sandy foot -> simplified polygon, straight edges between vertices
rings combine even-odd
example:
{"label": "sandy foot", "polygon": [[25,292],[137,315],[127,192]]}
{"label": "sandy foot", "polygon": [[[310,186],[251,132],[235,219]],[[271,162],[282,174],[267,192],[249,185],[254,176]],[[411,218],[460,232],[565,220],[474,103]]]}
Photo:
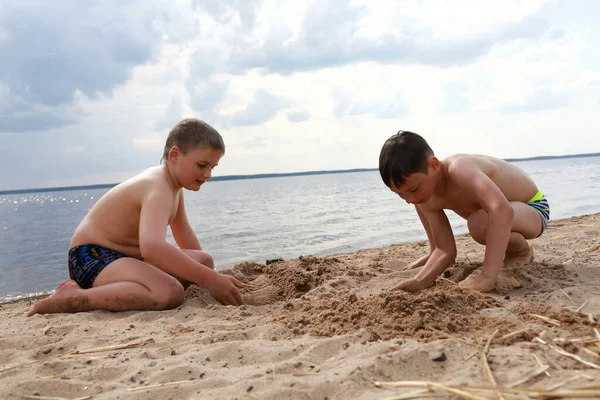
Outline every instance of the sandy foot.
{"label": "sandy foot", "polygon": [[466,279],[459,283],[460,286],[468,289],[486,293],[491,291],[495,289],[496,285],[496,280],[493,278],[486,277],[482,275],[476,275],[472,274],[466,278]]}
{"label": "sandy foot", "polygon": [[54,294],[36,304],[35,305],[32,310],[27,313],[27,316],[31,316],[37,313],[42,314],[60,312],[71,312],[80,305],[81,301],[76,301],[78,293],[81,289],[75,281],[69,280],[70,281],[63,282],[56,290]]}

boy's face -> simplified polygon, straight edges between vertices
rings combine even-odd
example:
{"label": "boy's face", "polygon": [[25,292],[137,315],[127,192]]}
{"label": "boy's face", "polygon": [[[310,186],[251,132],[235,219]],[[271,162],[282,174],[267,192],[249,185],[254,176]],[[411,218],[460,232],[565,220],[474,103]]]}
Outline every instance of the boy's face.
{"label": "boy's face", "polygon": [[199,146],[189,151],[184,155],[176,145],[171,151],[169,155],[170,160],[175,164],[176,168],[177,180],[181,186],[189,190],[198,191],[203,183],[211,178],[213,168],[217,166],[219,161],[223,154],[221,150],[215,149],[209,146]]}
{"label": "boy's face", "polygon": [[440,167],[440,163],[438,159],[433,156],[428,162],[428,170],[427,174],[419,172],[414,173],[408,176],[404,184],[397,188],[393,182],[391,182],[391,190],[397,194],[409,204],[421,204],[427,202],[431,197],[435,191],[437,181],[436,177]]}

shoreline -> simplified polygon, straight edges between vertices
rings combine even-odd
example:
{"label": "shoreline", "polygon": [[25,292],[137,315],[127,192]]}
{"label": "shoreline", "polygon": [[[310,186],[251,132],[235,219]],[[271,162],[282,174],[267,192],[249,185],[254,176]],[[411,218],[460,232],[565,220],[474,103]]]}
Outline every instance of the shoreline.
{"label": "shoreline", "polygon": [[[17,303],[21,301],[27,301],[43,299],[54,293],[54,290],[46,292],[40,292],[29,294],[17,294],[15,298],[4,300],[0,297],[0,306],[3,305]],[[382,249],[387,247],[400,245],[419,244],[427,243],[427,239],[423,240],[414,240],[403,242],[398,242],[394,244],[381,246],[381,247],[359,249],[347,252],[348,253],[331,253],[315,256],[318,257],[328,257],[344,255],[356,253],[361,251],[370,250]],[[596,213],[577,215],[550,221],[550,224],[559,223],[577,218],[600,216],[600,212],[596,212]],[[460,238],[469,237],[469,233],[464,233],[455,235],[455,238]],[[301,255],[293,259],[283,260],[286,261],[292,261],[301,257],[316,257],[313,255],[307,254],[309,255]],[[242,262],[235,264],[229,268],[224,268],[219,271],[224,271],[234,269],[235,265],[243,263],[247,261],[242,261]]]}

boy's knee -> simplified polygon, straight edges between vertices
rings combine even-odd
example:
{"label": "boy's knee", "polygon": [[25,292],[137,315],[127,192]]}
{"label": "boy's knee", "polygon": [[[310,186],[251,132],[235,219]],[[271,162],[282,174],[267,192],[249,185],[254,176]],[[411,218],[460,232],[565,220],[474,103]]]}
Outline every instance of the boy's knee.
{"label": "boy's knee", "polygon": [[184,289],[181,283],[177,279],[173,278],[168,282],[161,287],[159,292],[156,294],[155,299],[158,309],[170,309],[178,306],[182,304],[184,299]]}
{"label": "boy's knee", "polygon": [[487,214],[482,211],[478,211],[469,216],[467,223],[468,229],[472,238],[478,243],[484,245],[486,244],[486,239],[488,224]]}
{"label": "boy's knee", "polygon": [[203,251],[201,257],[202,255],[202,259],[201,263],[206,266],[212,269],[214,269],[214,261],[212,256],[207,252]]}

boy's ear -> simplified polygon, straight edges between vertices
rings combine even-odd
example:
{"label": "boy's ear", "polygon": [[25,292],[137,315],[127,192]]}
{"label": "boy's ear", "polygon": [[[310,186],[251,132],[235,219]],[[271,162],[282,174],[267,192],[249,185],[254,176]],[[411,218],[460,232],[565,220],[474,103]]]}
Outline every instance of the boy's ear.
{"label": "boy's ear", "polygon": [[168,156],[168,160],[172,162],[176,163],[181,153],[181,149],[177,146],[173,146],[169,151]]}
{"label": "boy's ear", "polygon": [[441,162],[440,161],[437,157],[434,156],[429,159],[429,165],[434,171],[438,171],[439,170],[441,166]]}

